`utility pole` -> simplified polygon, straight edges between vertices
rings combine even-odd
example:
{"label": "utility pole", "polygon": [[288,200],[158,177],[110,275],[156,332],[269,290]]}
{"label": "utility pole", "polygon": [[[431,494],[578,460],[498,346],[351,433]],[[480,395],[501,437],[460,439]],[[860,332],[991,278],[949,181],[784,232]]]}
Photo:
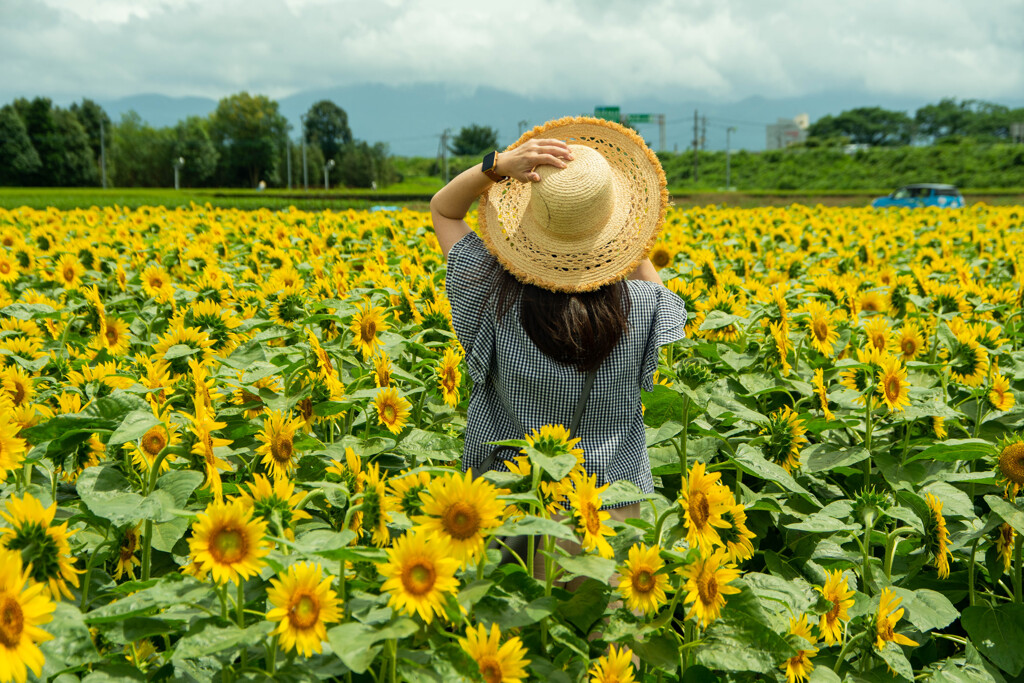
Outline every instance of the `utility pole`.
{"label": "utility pole", "polygon": [[292,190],[292,170],[291,147],[290,137],[286,137],[286,157],[287,179],[287,186],[288,190]]}
{"label": "utility pole", "polygon": [[329,172],[335,165],[334,159],[329,159],[325,164],[323,168],[324,180],[324,185],[325,191],[329,190]]}
{"label": "utility pole", "polygon": [[308,166],[306,146],[306,115],[304,114],[300,117],[302,124],[302,154],[303,168],[304,190],[308,192],[309,187],[308,172]]}
{"label": "utility pole", "polygon": [[702,151],[706,150],[706,135],[707,117],[703,115],[702,119],[701,136],[701,149]]}
{"label": "utility pole", "polygon": [[698,180],[698,151],[699,147],[698,130],[698,112],[695,108],[694,115],[694,128],[693,135],[694,133],[693,145],[693,180],[695,184]]}
{"label": "utility pole", "polygon": [[726,128],[726,183],[725,183],[727,192],[731,189],[730,182],[730,170],[731,172],[730,163],[731,157],[730,134],[738,129],[731,126]]}
{"label": "utility pole", "polygon": [[666,122],[664,114],[658,114],[659,134],[659,151],[666,151]]}
{"label": "utility pole", "polygon": [[448,138],[452,129],[445,129],[442,134],[441,142],[443,165],[443,177],[445,186],[449,181],[449,170],[448,157],[449,153],[448,146]]}
{"label": "utility pole", "polygon": [[107,173],[106,166],[105,143],[105,129],[102,115],[100,118],[100,160],[101,170],[102,186],[105,190],[107,187]]}

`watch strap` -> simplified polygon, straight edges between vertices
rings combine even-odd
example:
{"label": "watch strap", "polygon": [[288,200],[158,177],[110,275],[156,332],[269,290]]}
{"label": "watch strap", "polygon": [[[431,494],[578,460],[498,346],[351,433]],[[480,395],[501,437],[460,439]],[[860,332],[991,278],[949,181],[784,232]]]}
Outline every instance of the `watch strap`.
{"label": "watch strap", "polygon": [[500,182],[507,179],[507,176],[502,176],[497,173],[495,169],[498,155],[498,151],[492,151],[485,155],[482,164],[482,172],[495,182]]}

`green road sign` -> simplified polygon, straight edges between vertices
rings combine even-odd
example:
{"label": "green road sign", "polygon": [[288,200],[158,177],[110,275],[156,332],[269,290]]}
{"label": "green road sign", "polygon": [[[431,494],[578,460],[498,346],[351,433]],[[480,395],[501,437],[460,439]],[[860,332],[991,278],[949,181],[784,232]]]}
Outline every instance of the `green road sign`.
{"label": "green road sign", "polygon": [[629,114],[628,119],[630,123],[649,123],[653,122],[655,115],[651,114]]}
{"label": "green road sign", "polygon": [[594,112],[594,117],[597,118],[613,121],[619,123],[621,118],[620,107],[614,106],[616,107],[595,107]]}

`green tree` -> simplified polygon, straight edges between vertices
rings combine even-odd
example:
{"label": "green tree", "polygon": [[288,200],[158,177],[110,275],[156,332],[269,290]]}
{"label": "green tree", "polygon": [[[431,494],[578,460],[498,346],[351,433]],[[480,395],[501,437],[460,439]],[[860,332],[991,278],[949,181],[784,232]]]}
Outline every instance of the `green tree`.
{"label": "green tree", "polygon": [[27,184],[27,180],[35,175],[41,167],[40,158],[33,146],[23,121],[11,105],[6,105],[0,109],[0,185],[14,186]]}
{"label": "green tree", "polygon": [[71,111],[55,107],[54,116],[58,139],[57,145],[62,152],[55,165],[54,185],[66,187],[99,185],[101,180],[99,167],[90,145],[89,136],[77,117]]}
{"label": "green tree", "polygon": [[862,107],[845,111],[837,116],[826,115],[810,126],[808,133],[810,138],[825,140],[844,137],[856,144],[866,144],[874,146],[892,146],[909,144],[912,134],[912,120],[907,114],[878,107]]}
{"label": "green tree", "polygon": [[288,129],[288,122],[279,112],[278,103],[262,95],[249,95],[246,91],[221,99],[211,117],[210,136],[219,154],[218,179],[223,185],[255,187],[261,179],[271,183],[278,182],[278,171],[279,151]]}
{"label": "green tree", "polygon": [[918,109],[915,113],[915,120],[918,134],[936,140],[949,136],[965,136],[969,133],[975,114],[971,108],[969,101],[957,102],[955,98],[944,98],[939,103],[925,106]]}
{"label": "green tree", "polygon": [[459,156],[471,156],[481,154],[496,149],[498,134],[496,130],[490,127],[473,124],[461,128],[458,134],[454,137],[449,145],[449,151],[453,154]]}
{"label": "green tree", "polygon": [[356,140],[342,150],[335,174],[342,185],[349,187],[367,188],[372,187],[374,182],[380,188],[395,181],[397,175],[390,159],[388,147],[385,143],[376,143],[372,145],[364,141]]}
{"label": "green tree", "polygon": [[305,135],[307,144],[314,144],[319,145],[326,159],[332,159],[337,157],[342,148],[352,143],[353,139],[346,111],[329,100],[322,100],[312,105],[306,115],[305,122]]}
{"label": "green tree", "polygon": [[125,187],[167,187],[173,185],[173,172],[171,150],[173,142],[169,128],[157,129],[150,126],[133,110],[122,114],[121,120],[114,128],[110,151],[114,169],[113,181],[116,186]]}
{"label": "green tree", "polygon": [[[106,135],[110,134],[112,123],[108,115],[99,104],[89,98],[83,98],[81,103],[74,103],[70,106],[70,110],[82,125],[89,139],[89,145],[95,158],[99,161],[101,154],[101,124]],[[109,137],[106,143],[109,144]]]}
{"label": "green tree", "polygon": [[186,159],[181,174],[183,183],[193,186],[204,185],[214,177],[219,156],[208,132],[209,122],[205,117],[191,116],[174,126],[170,157],[171,163],[178,158]]}

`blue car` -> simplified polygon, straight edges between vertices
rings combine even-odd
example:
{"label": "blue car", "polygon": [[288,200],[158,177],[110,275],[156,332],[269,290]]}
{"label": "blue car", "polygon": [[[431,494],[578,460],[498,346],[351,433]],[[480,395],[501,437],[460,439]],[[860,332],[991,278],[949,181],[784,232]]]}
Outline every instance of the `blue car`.
{"label": "blue car", "polygon": [[887,196],[878,198],[872,201],[871,206],[875,208],[887,208],[891,207],[902,208],[934,207],[947,208],[963,208],[965,204],[964,198],[955,186],[946,184],[923,183],[904,186]]}

